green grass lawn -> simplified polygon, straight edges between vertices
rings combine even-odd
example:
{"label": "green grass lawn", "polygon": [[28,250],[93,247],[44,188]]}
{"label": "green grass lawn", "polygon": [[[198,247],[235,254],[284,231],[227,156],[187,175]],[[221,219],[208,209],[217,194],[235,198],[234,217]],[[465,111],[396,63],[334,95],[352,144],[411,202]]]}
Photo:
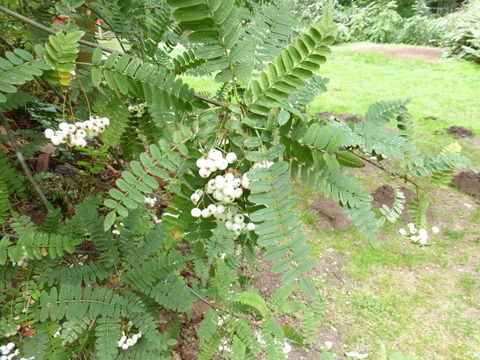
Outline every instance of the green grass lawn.
{"label": "green grass lawn", "polygon": [[[319,74],[330,79],[327,92],[317,96],[309,108],[312,113],[327,111],[337,113],[365,114],[369,105],[379,100],[412,99],[408,107],[418,125],[417,138],[423,150],[434,153],[455,140],[451,136],[445,135],[444,130],[452,125],[459,125],[480,134],[480,67],[472,63],[459,61],[448,61],[433,63],[420,60],[401,59],[375,52],[360,52],[344,47],[334,48],[332,54],[321,68]],[[184,77],[186,81],[197,90],[214,93],[218,86],[211,78]],[[472,147],[470,139],[462,139],[458,141],[464,148],[467,155],[480,165],[480,152]]]}
{"label": "green grass lawn", "polygon": [[[456,125],[462,126],[480,135],[480,67],[472,63],[456,61],[448,61],[435,63],[419,60],[402,59],[374,52],[358,52],[346,48],[334,49],[333,54],[321,69],[320,74],[330,79],[328,86],[329,91],[316,97],[310,108],[311,112],[326,111],[337,113],[345,113],[364,114],[370,103],[380,100],[413,99],[408,107],[418,126],[417,138],[425,151],[435,152],[453,141],[451,136],[444,135],[444,129]],[[470,140],[459,140],[469,156],[473,157],[476,163],[480,163],[479,151],[472,148]]]}
{"label": "green grass lawn", "polygon": [[[435,237],[430,246],[422,248],[412,244],[398,234],[398,228],[404,224],[386,225],[379,234],[380,248],[374,250],[356,230],[340,231],[321,231],[317,226],[317,214],[309,208],[317,194],[303,187],[298,190],[300,207],[310,240],[319,259],[332,252],[342,263],[343,286],[320,280],[319,285],[326,299],[327,311],[322,328],[333,328],[338,334],[333,350],[343,358],[344,351],[367,352],[370,360],[390,360],[393,353],[403,353],[410,360],[467,360],[480,359],[480,211],[472,198],[452,188],[442,190],[438,195],[438,204],[431,208],[432,225],[442,226],[442,232]],[[333,53],[319,73],[329,79],[328,92],[318,95],[309,108],[312,113],[323,112],[363,114],[374,101],[413,98],[409,108],[417,125],[416,143],[425,151],[435,153],[454,141],[460,142],[467,156],[480,166],[479,139],[456,139],[445,133],[445,129],[454,125],[466,127],[480,136],[480,67],[470,63],[455,61],[432,63],[426,61],[401,59],[373,52],[360,53],[344,47],[333,49]],[[198,91],[214,92],[217,86],[210,78],[185,78]],[[375,174],[361,182],[370,190],[389,181],[380,174]],[[334,340],[322,337],[319,341]]]}

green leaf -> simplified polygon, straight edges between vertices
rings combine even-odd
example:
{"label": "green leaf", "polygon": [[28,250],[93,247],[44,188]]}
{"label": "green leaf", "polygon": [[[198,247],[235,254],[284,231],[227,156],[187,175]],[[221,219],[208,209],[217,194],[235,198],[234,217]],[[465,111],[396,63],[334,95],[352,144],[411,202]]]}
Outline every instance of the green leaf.
{"label": "green leaf", "polygon": [[353,168],[360,168],[365,166],[364,162],[354,154],[348,151],[338,151],[337,156],[338,162],[342,165]]}
{"label": "green leaf", "polygon": [[114,211],[112,211],[108,213],[104,220],[104,229],[105,231],[109,230],[112,226],[116,219],[116,212]]}
{"label": "green leaf", "polygon": [[266,317],[268,312],[268,309],[266,305],[265,301],[260,295],[256,293],[251,291],[248,291],[243,293],[239,294],[234,298],[234,302],[238,302],[244,305],[250,306],[251,307],[258,311],[258,312],[262,317]]}
{"label": "green leaf", "polygon": [[314,300],[316,297],[316,293],[315,288],[311,279],[306,277],[302,276],[299,281],[300,285],[301,288],[306,295],[310,297],[310,299]]}
{"label": "green leaf", "polygon": [[252,137],[245,139],[244,144],[245,147],[253,148],[258,147],[262,145],[262,141],[260,138],[256,137]]}

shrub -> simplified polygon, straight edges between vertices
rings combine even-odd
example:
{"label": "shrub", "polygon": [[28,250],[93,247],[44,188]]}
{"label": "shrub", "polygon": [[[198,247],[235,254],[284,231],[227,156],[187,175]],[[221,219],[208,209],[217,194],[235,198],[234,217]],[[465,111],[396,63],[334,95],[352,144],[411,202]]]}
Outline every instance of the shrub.
{"label": "shrub", "polygon": [[446,22],[453,21],[455,25],[451,29],[446,35],[446,42],[449,46],[449,54],[456,57],[477,62],[480,63],[480,1],[476,0],[469,3],[462,9],[457,12],[446,17]]}
{"label": "shrub", "polygon": [[346,25],[349,30],[349,41],[369,41],[381,43],[388,43],[396,41],[397,33],[403,24],[403,20],[396,10],[397,5],[395,1],[383,2],[373,2],[363,6],[354,5],[350,8],[346,9],[348,16],[348,21]]}
{"label": "shrub", "polygon": [[[367,160],[385,169],[393,180],[410,182],[419,195],[410,208],[416,225],[425,229],[429,198],[415,180],[427,176],[434,181],[449,176],[456,167],[470,167],[469,160],[450,148],[435,156],[423,156],[411,141],[412,123],[406,107],[409,100],[378,102],[370,106],[362,123],[321,120],[310,115],[305,109],[315,96],[325,90],[326,80],[315,74],[329,55],[335,32],[328,7],[322,20],[298,34],[292,26],[292,14],[275,5],[267,5],[243,25],[232,0],[199,1],[171,0],[152,8],[137,0],[88,3],[127,42],[124,53],[84,41],[84,31],[72,19],[90,20],[79,8],[84,1],[62,1],[57,7],[67,18],[45,42],[33,44],[34,53],[19,48],[0,57],[0,117],[24,171],[45,206],[46,218],[40,225],[16,211],[15,196],[23,196],[27,187],[10,156],[0,156],[0,216],[5,219],[0,246],[0,335],[5,341],[5,352],[20,351],[22,357],[39,359],[169,359],[183,327],[192,326],[190,319],[199,302],[208,307],[198,320],[199,358],[283,359],[291,344],[312,348],[323,302],[308,274],[315,265],[292,190],[292,180],[302,181],[339,203],[370,242],[376,246],[378,227],[384,222],[397,220],[403,208],[400,194],[392,209],[384,207],[379,215],[372,210],[372,199],[345,170],[349,167],[362,167]],[[42,121],[46,137],[65,158],[80,157],[93,168],[96,156],[108,157],[115,181],[105,182],[103,190],[73,203],[68,200],[68,211],[49,202],[31,174],[9,124],[4,114],[33,100],[18,88],[33,83],[34,78],[61,87],[58,120]],[[260,255],[273,262],[272,272],[282,274],[282,288],[263,298],[252,286]],[[198,93],[182,80],[184,74],[213,74],[221,87],[215,96]],[[84,45],[96,48],[92,55],[80,62],[77,55],[85,51]],[[291,316],[296,328],[281,323],[280,316]],[[378,164],[387,158],[399,162],[393,166]],[[324,356],[326,349],[315,348]]]}

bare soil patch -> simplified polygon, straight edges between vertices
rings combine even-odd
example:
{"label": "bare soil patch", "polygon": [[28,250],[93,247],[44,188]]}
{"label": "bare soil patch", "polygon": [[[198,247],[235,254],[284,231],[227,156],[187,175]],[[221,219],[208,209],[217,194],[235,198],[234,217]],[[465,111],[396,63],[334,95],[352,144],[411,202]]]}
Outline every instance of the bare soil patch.
{"label": "bare soil patch", "polygon": [[317,228],[324,230],[330,230],[337,229],[344,230],[352,226],[352,222],[348,218],[347,214],[343,211],[337,203],[330,199],[323,196],[319,196],[314,202],[311,206],[312,210],[316,211],[318,217]]}
{"label": "bare soil patch", "polygon": [[439,62],[442,55],[444,51],[442,48],[419,46],[400,45],[380,44],[370,44],[368,45],[363,45],[343,47],[341,48],[345,49],[349,49],[364,52],[369,51],[373,51],[392,56],[400,58],[407,59],[423,60],[431,62]]}
{"label": "bare soil patch", "polygon": [[[395,196],[395,192],[394,188],[389,185],[385,184],[376,188],[374,192],[371,194],[373,198],[373,203],[376,208],[380,208],[384,205],[386,205],[390,208],[392,207],[394,202]],[[411,217],[407,210],[407,206],[417,195],[411,190],[402,186],[400,189],[405,195],[405,201],[404,208],[402,214],[403,220],[407,223],[411,221]]]}
{"label": "bare soil patch", "polygon": [[475,173],[469,170],[470,171],[464,171],[454,176],[452,181],[453,185],[467,192],[475,195],[480,197],[480,173]]}
{"label": "bare soil patch", "polygon": [[331,117],[332,116],[339,120],[344,121],[352,120],[356,122],[359,122],[364,121],[365,118],[359,115],[351,114],[345,113],[347,114],[336,114],[329,112],[320,112],[316,114],[318,118],[323,118],[327,119]]}
{"label": "bare soil patch", "polygon": [[475,136],[475,134],[471,131],[467,129],[460,126],[452,126],[447,129],[447,133],[454,136],[456,138],[471,138]]}

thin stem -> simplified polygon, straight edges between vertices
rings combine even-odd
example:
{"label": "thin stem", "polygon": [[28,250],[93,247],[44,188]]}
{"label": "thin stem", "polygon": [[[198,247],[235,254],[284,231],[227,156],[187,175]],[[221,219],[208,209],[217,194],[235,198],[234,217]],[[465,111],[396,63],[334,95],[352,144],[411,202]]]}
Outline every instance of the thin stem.
{"label": "thin stem", "polygon": [[195,94],[194,93],[194,97],[199,100],[204,102],[212,104],[216,106],[223,107],[225,107],[229,105],[227,102],[223,102],[208,98],[201,95]]}
{"label": "thin stem", "polygon": [[0,37],[0,42],[4,43],[9,49],[11,51],[12,51],[16,48],[11,44],[10,43],[10,42],[1,36]]}
{"label": "thin stem", "polygon": [[17,239],[21,237],[17,234],[8,233],[4,232],[0,232],[0,236],[3,236],[1,237],[5,236]]}
{"label": "thin stem", "polygon": [[50,205],[46,197],[35,180],[34,179],[22,153],[21,152],[16,143],[14,133],[5,117],[1,111],[0,113],[0,118],[5,128],[7,133],[7,137],[11,144],[16,154],[16,156],[22,167],[23,171],[34,188],[40,198],[46,209],[50,208]]}
{"label": "thin stem", "polygon": [[383,171],[393,179],[395,178],[399,178],[405,180],[403,181],[409,182],[414,185],[417,189],[421,188],[422,187],[412,180],[406,175],[402,175],[391,172],[384,167],[380,164],[376,163],[365,157],[361,155],[354,153],[352,150],[348,149],[346,150],[348,151],[363,160],[363,161],[367,162],[372,165]]}
{"label": "thin stem", "polygon": [[[33,26],[41,30],[49,33],[55,35],[56,31],[49,28],[44,25],[37,22],[16,12],[9,9],[5,7],[0,5],[0,11],[1,11],[24,22]],[[110,53],[115,50],[109,48],[86,40],[80,39],[78,42],[81,44],[86,46],[99,48],[105,51]]]}

